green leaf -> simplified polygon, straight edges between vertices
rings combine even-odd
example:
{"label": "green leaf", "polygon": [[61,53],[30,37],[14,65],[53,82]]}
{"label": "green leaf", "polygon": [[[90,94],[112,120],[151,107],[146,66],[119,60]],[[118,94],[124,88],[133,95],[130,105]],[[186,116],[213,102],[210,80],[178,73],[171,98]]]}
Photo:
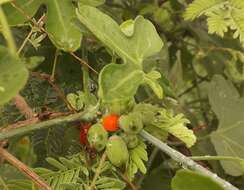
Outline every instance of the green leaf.
{"label": "green leaf", "polygon": [[99,76],[99,89],[98,94],[101,99],[105,102],[114,102],[124,100],[130,100],[135,95],[137,90],[139,86],[143,81],[143,73],[140,69],[136,69],[133,65],[127,64],[116,64],[112,63],[104,67]]}
{"label": "green leaf", "polygon": [[152,23],[149,20],[145,19],[141,16],[139,16],[135,19],[134,34],[131,38],[128,38],[121,30],[119,26],[112,18],[93,7],[87,6],[80,6],[77,12],[78,17],[81,22],[101,41],[108,47],[113,51],[114,51],[122,58],[126,61],[132,63],[141,65],[144,59],[155,54],[160,51],[163,46],[163,43]]}
{"label": "green leaf", "polygon": [[0,5],[6,3],[13,1],[11,0],[0,0]]}
{"label": "green leaf", "polygon": [[79,0],[79,4],[80,3],[83,5],[88,5],[96,7],[101,5],[105,3],[105,0]]}
{"label": "green leaf", "polygon": [[15,5],[25,13],[26,15],[25,15],[18,10],[10,4],[4,4],[3,7],[5,13],[7,13],[6,16],[9,24],[11,25],[15,25],[22,24],[28,20],[29,19],[25,16],[28,15],[31,19],[35,14],[43,2],[43,0],[17,0],[19,1],[15,1]]}
{"label": "green leaf", "polygon": [[194,2],[189,5],[184,15],[185,19],[190,20],[194,20],[194,19],[203,15],[207,16],[207,18],[208,30],[210,34],[216,33],[222,37],[225,35],[223,34],[229,31],[227,30],[231,30],[235,32],[233,32],[233,37],[234,39],[239,38],[240,42],[244,44],[244,3],[242,0],[211,0],[207,1],[203,0],[195,0]]}
{"label": "green leaf", "polygon": [[160,99],[164,98],[163,97],[163,90],[158,81],[157,81],[160,77],[161,79],[161,75],[160,73],[156,71],[153,71],[145,75],[144,76],[145,83],[149,85],[153,91],[157,96]]}
{"label": "green leaf", "polygon": [[124,21],[120,26],[121,31],[128,37],[132,37],[134,33],[134,31],[135,21],[131,19]]}
{"label": "green leaf", "polygon": [[14,97],[24,86],[27,81],[28,77],[28,72],[23,62],[16,57],[10,54],[10,52],[5,48],[1,46],[0,47],[0,105],[2,105],[6,103]]}
{"label": "green leaf", "polygon": [[174,177],[171,183],[172,190],[207,190],[225,190],[222,187],[210,178],[207,176],[202,175],[198,173],[188,170],[179,170]]}
{"label": "green leaf", "polygon": [[147,170],[144,164],[144,161],[148,161],[148,155],[146,150],[146,146],[142,140],[140,140],[138,146],[134,148],[129,150],[129,156],[130,154],[129,160],[127,164],[126,171],[130,180],[132,180],[139,169],[143,174],[145,174]]}
{"label": "green leaf", "polygon": [[68,52],[72,52],[77,50],[80,46],[82,37],[82,35],[74,23],[74,19],[76,18],[75,13],[75,8],[72,3],[72,1],[62,0],[46,0],[46,4],[48,8],[47,14],[46,27],[49,37],[54,44],[57,48]]}
{"label": "green leaf", "polygon": [[154,126],[160,128],[160,129],[173,135],[185,143],[187,147],[190,147],[194,145],[196,141],[196,137],[193,132],[193,131],[187,128],[186,125],[188,122],[189,124],[189,120],[185,118],[183,114],[179,114],[174,116],[173,113],[168,111],[164,109],[162,109],[157,113],[159,113],[154,120],[152,124]]}
{"label": "green leaf", "polygon": [[[244,98],[240,98],[238,91],[234,87],[230,81],[225,80],[222,76],[216,75],[213,79],[209,87],[208,94],[210,103],[213,110],[217,116],[219,120],[219,125],[217,130],[211,134],[211,140],[214,145],[218,155],[223,156],[228,156],[244,158],[244,140],[243,142],[244,135],[242,131],[243,130],[244,116]],[[237,163],[230,161],[220,161],[222,166],[227,173],[234,176],[238,176],[244,174],[244,169]]]}

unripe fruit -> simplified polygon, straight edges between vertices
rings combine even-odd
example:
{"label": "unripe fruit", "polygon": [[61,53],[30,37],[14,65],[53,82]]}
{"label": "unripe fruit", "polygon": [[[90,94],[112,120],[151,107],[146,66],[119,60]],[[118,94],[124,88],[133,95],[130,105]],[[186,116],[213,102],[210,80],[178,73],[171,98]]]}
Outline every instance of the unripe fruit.
{"label": "unripe fruit", "polygon": [[118,130],[119,130],[119,116],[115,114],[111,114],[106,116],[103,118],[103,126],[105,130],[110,132],[114,132]]}
{"label": "unripe fruit", "polygon": [[126,143],[128,148],[132,149],[136,147],[138,145],[139,141],[137,135],[127,134],[123,133],[125,134],[122,134],[122,137],[123,139]]}
{"label": "unripe fruit", "polygon": [[108,158],[113,165],[117,167],[119,167],[123,165],[128,161],[129,157],[129,155],[127,147],[125,143],[122,138],[116,135],[110,137],[106,147],[106,151]]}
{"label": "unripe fruit", "polygon": [[108,134],[106,130],[105,130],[101,124],[96,124],[92,126],[89,130],[87,135],[89,144],[98,151],[102,151],[105,147],[108,139]]}
{"label": "unripe fruit", "polygon": [[119,120],[120,129],[121,127],[126,133],[131,134],[138,134],[141,130],[143,127],[142,118],[141,120],[141,115],[137,113],[132,113],[130,114],[121,116]]}

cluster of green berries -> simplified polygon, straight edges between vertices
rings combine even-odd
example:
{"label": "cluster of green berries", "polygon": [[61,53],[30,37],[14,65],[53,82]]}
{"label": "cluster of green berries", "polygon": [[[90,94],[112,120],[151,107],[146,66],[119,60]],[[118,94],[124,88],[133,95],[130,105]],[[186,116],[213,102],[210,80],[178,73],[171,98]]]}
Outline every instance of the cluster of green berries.
{"label": "cluster of green berries", "polygon": [[127,162],[129,158],[129,154],[128,149],[135,148],[138,144],[138,140],[137,133],[139,133],[143,126],[140,118],[135,117],[131,117],[128,115],[119,117],[119,116],[115,114],[111,114],[103,117],[101,122],[92,125],[90,124],[85,124],[80,132],[80,142],[85,145],[94,148],[98,152],[105,150],[109,160],[115,166],[119,167],[123,165]]}

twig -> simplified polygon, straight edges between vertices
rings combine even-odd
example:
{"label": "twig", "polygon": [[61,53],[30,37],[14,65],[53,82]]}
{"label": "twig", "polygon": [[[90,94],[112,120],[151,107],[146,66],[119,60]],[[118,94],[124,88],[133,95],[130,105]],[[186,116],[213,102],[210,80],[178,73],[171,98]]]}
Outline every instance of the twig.
{"label": "twig", "polygon": [[12,155],[9,152],[2,148],[0,148],[0,153],[1,157],[2,157],[6,160],[16,168],[23,173],[29,178],[37,185],[42,189],[45,190],[54,190],[49,186],[35,173],[27,166]]}
{"label": "twig", "polygon": [[[24,40],[21,45],[17,52],[18,56],[20,53],[23,49],[26,44],[33,33],[34,31],[33,26],[31,30]],[[45,17],[45,13],[37,22],[37,26],[38,25],[42,22]]]}
{"label": "twig", "polygon": [[96,170],[95,176],[94,177],[92,181],[90,186],[89,186],[88,190],[93,190],[93,189],[95,186],[97,179],[99,176],[101,172],[103,165],[106,160],[107,157],[106,152],[104,152],[101,158],[97,169]]}
{"label": "twig", "polygon": [[25,117],[27,119],[33,118],[35,115],[35,114],[31,108],[29,106],[25,100],[22,96],[18,94],[18,96],[17,94],[14,98],[14,101],[15,105],[18,109]]}
{"label": "twig", "polygon": [[37,123],[24,126],[4,132],[1,132],[0,135],[0,141],[6,139],[16,136],[22,135],[25,134],[38,130],[50,127],[56,126],[62,124],[67,124],[84,120],[89,121],[87,120],[92,120],[96,115],[97,109],[97,105],[96,107],[92,107],[92,108],[83,112],[78,113],[67,116],[49,120]]}
{"label": "twig", "polygon": [[56,49],[54,57],[54,64],[53,62],[52,72],[50,80],[51,80],[53,83],[55,79],[55,75],[57,63],[59,52],[59,51],[60,50]]}
{"label": "twig", "polygon": [[[30,21],[35,25],[38,26],[38,25],[29,15],[24,12],[24,10],[19,7],[13,2],[10,4],[15,8]],[[86,66],[90,69],[97,74],[99,73],[86,62],[79,57],[74,54],[75,53],[71,52],[69,53],[82,64]],[[53,38],[52,34],[48,33],[42,25],[40,28],[40,30],[44,32],[48,35]]]}
{"label": "twig", "polygon": [[72,52],[70,52],[71,55],[81,63],[81,64],[86,66],[90,69],[95,73],[98,74],[98,72],[93,68],[85,61],[76,55]]}
{"label": "twig", "polygon": [[77,112],[69,102],[66,98],[65,95],[57,85],[52,81],[51,76],[45,73],[32,72],[31,75],[47,81],[57,93],[58,95],[61,99],[72,112],[75,113]]}
{"label": "twig", "polygon": [[[2,184],[2,185],[4,189],[3,190],[9,190],[9,188],[7,186],[4,180],[3,180],[3,178],[0,176],[0,185]],[[0,187],[1,187],[1,186]]]}
{"label": "twig", "polygon": [[167,154],[174,160],[188,167],[188,168],[203,174],[204,175],[209,177],[214,181],[220,185],[225,189],[230,190],[238,190],[238,188],[237,188],[228,182],[221,178],[216,174],[215,174],[198,164],[188,157],[185,156],[179,152],[170,147],[145,131],[143,131],[140,133],[142,137],[151,143],[156,146],[161,150]]}
{"label": "twig", "polygon": [[7,42],[9,49],[12,54],[16,54],[16,48],[14,40],[9,27],[6,17],[2,8],[0,4],[0,22],[2,26],[2,31],[5,38]]}
{"label": "twig", "polygon": [[123,179],[131,188],[133,190],[139,190],[139,188],[134,185],[129,179],[127,175],[122,173],[123,172],[118,171],[117,172]]}

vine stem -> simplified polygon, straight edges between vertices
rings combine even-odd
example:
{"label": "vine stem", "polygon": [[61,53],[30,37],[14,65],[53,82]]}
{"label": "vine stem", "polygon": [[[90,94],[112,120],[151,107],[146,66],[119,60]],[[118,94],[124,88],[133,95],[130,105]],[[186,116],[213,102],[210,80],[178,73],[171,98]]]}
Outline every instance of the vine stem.
{"label": "vine stem", "polygon": [[23,173],[29,178],[37,185],[42,189],[45,190],[54,190],[49,186],[35,173],[27,166],[16,158],[11,154],[9,152],[2,148],[0,148],[0,153],[1,157],[2,157],[6,160],[16,168]]}
{"label": "vine stem", "polygon": [[14,55],[16,54],[16,48],[15,43],[13,37],[11,33],[11,31],[8,24],[6,17],[2,8],[0,4],[0,22],[2,25],[2,31],[5,38],[7,42],[10,52]]}
{"label": "vine stem", "polygon": [[93,190],[93,189],[95,186],[95,184],[101,172],[103,165],[106,160],[107,157],[106,152],[104,152],[100,160],[98,168],[97,167],[95,175],[92,181],[90,186],[89,186],[88,190]]}
{"label": "vine stem", "polygon": [[96,116],[97,110],[97,105],[96,107],[92,107],[92,108],[85,111],[67,116],[53,119],[41,122],[28,125],[13,129],[5,132],[1,132],[0,135],[0,141],[13,137],[22,135],[38,130],[50,127],[61,124],[67,124],[84,120],[91,120]]}
{"label": "vine stem", "polygon": [[147,132],[143,130],[140,134],[142,137],[157,147],[162,151],[168,155],[174,160],[180,163],[190,169],[198,172],[206,176],[207,176],[227,190],[238,190],[238,188],[237,188],[228,182],[218,176],[217,174],[213,173],[195,162],[190,158],[184,155],[170,147],[166,144],[151,135]]}

